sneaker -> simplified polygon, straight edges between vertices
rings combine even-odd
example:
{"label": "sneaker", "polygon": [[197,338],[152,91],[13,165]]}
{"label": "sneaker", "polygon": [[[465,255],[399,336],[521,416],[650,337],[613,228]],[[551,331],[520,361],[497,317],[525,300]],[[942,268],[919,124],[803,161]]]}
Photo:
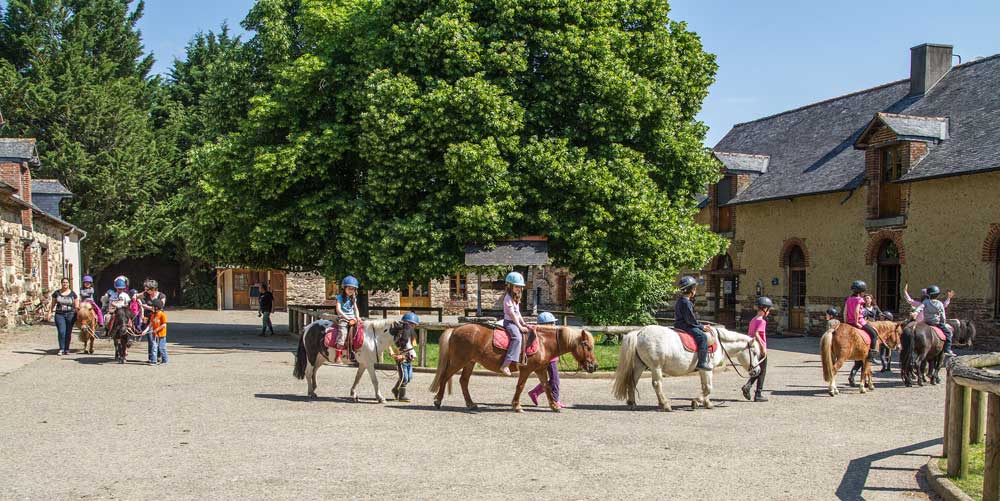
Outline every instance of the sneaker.
{"label": "sneaker", "polygon": [[503,375],[508,376],[512,376],[512,374],[509,368],[510,367],[504,366],[500,371]]}
{"label": "sneaker", "polygon": [[540,392],[536,392],[536,390],[531,390],[528,392],[528,396],[535,406],[538,406],[538,399]]}
{"label": "sneaker", "polygon": [[565,408],[566,408],[566,405],[561,402],[562,401],[557,401],[556,404],[560,409]]}
{"label": "sneaker", "polygon": [[768,398],[764,395],[761,393],[757,393],[754,398],[755,403],[756,402],[767,402]]}

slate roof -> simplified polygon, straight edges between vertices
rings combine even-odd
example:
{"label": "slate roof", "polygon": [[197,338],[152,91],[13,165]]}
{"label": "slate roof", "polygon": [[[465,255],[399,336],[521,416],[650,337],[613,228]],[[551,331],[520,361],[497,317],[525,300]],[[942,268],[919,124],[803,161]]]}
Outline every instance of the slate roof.
{"label": "slate roof", "polygon": [[766,155],[757,155],[738,153],[719,152],[712,152],[716,158],[721,161],[729,172],[740,172],[763,173],[767,172],[770,157]]}
{"label": "slate roof", "polygon": [[[1000,54],[953,67],[935,86],[922,96],[909,96],[909,80],[903,80],[820,102],[735,126],[714,148],[716,154],[738,153],[770,156],[766,171],[729,202],[737,204],[851,190],[863,184],[865,172],[864,151],[855,149],[853,145],[877,113],[929,118],[933,117],[948,118],[948,138],[929,147],[929,154],[901,178],[901,182],[1000,169],[1000,94],[994,90],[1000,87]],[[901,128],[914,127],[913,121],[901,119],[894,124]]]}
{"label": "slate roof", "polygon": [[10,158],[26,160],[36,163],[38,162],[38,157],[35,145],[35,139],[7,138],[0,138],[0,158]]}
{"label": "slate roof", "polygon": [[37,194],[63,195],[72,196],[72,192],[57,180],[53,179],[33,179],[31,183],[31,191],[33,196]]}
{"label": "slate roof", "polygon": [[541,240],[519,240],[506,242],[498,242],[494,248],[487,249],[479,245],[467,245],[465,249],[465,265],[470,266],[495,266],[499,265],[512,266],[520,266],[545,265],[549,264],[548,249],[548,242]]}

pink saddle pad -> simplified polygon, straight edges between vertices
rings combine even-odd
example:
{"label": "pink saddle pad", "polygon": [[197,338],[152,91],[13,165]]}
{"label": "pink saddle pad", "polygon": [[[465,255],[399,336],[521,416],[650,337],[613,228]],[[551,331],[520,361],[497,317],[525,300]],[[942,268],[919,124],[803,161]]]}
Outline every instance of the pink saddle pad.
{"label": "pink saddle pad", "polygon": [[[495,348],[502,350],[507,350],[509,346],[510,340],[508,333],[502,329],[494,329],[493,334],[493,344]],[[533,356],[539,349],[538,339],[537,335],[534,335],[531,343],[526,350],[526,356]]]}
{"label": "pink saddle pad", "polygon": [[[354,335],[352,345],[352,349],[356,351],[360,350],[363,344],[365,335],[364,325],[362,320],[359,318]],[[328,348],[336,348],[336,343],[338,332],[338,325],[334,325],[326,329],[324,337],[324,345]]]}

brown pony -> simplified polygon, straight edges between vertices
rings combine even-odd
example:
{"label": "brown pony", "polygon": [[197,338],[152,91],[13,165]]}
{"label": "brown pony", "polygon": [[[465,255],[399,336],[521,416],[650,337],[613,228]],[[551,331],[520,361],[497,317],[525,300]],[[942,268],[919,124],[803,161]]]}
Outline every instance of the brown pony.
{"label": "brown pony", "polygon": [[84,348],[82,352],[94,354],[94,341],[96,338],[96,333],[98,326],[97,317],[90,302],[81,302],[76,314],[76,325],[79,329],[79,339],[83,344]]}
{"label": "brown pony", "polygon": [[[429,391],[436,394],[433,404],[440,409],[446,387],[454,375],[461,371],[460,383],[467,408],[473,410],[477,408],[469,393],[468,384],[477,363],[491,371],[499,373],[507,351],[493,347],[493,327],[477,324],[466,324],[454,329],[448,329],[441,336],[439,342],[440,355],[437,370]],[[545,388],[550,407],[554,412],[561,410],[553,397],[547,374],[548,361],[556,356],[571,353],[583,369],[592,374],[598,367],[594,353],[594,338],[588,331],[562,326],[537,326],[540,350],[528,358],[526,365],[512,364],[511,368],[518,366],[518,381],[512,404],[514,412],[522,412],[520,397],[528,377],[535,373]]]}
{"label": "brown pony", "polygon": [[[845,323],[841,323],[824,334],[821,339],[821,354],[824,379],[829,385],[829,395],[834,396],[840,393],[836,383],[836,374],[847,360],[858,360],[863,362],[860,384],[860,392],[865,393],[869,390],[874,390],[871,368],[868,358],[869,347],[857,329]],[[881,339],[899,339],[902,328],[899,324],[890,321],[869,322],[875,329]],[[878,348],[878,340],[873,340],[873,348]]]}

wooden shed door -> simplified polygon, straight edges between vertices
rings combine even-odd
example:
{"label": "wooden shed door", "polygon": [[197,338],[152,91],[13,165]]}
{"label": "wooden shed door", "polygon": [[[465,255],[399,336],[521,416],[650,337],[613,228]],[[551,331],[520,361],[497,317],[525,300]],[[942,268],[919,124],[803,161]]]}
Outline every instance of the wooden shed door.
{"label": "wooden shed door", "polygon": [[232,274],[233,280],[233,288],[232,292],[233,302],[233,309],[239,310],[241,309],[245,310],[250,308],[250,296],[251,272],[247,270],[233,270]]}
{"label": "wooden shed door", "polygon": [[284,271],[271,271],[270,274],[269,286],[274,297],[274,304],[273,306],[275,310],[285,310],[287,307],[286,275]]}
{"label": "wooden shed door", "polygon": [[400,307],[429,307],[431,303],[430,298],[430,284],[419,284],[415,286],[413,282],[410,282],[407,287],[402,288],[400,296]]}

